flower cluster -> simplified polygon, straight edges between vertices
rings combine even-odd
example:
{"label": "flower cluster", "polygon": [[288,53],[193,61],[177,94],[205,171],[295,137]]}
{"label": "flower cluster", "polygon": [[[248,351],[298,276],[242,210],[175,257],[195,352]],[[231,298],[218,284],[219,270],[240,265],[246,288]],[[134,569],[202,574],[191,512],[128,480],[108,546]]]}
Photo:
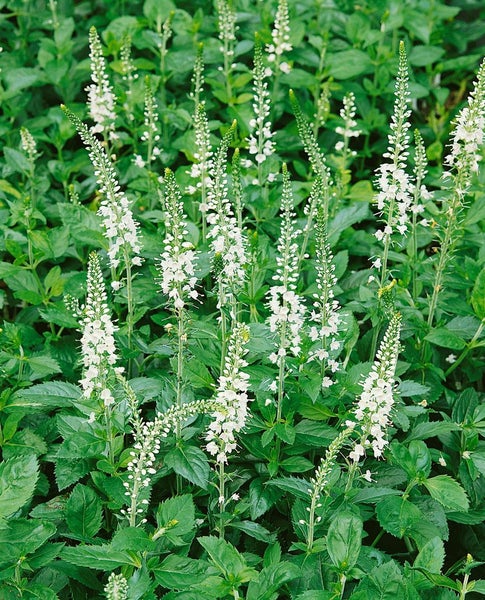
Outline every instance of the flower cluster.
{"label": "flower cluster", "polygon": [[183,308],[188,298],[197,299],[197,293],[195,286],[198,278],[194,275],[194,269],[197,256],[192,244],[185,239],[188,233],[186,221],[183,209],[183,203],[180,191],[177,185],[173,171],[166,169],[164,181],[165,193],[162,197],[162,203],[165,214],[165,236],[163,244],[164,249],[159,264],[160,281],[162,292],[168,296],[175,310],[179,310]]}
{"label": "flower cluster", "polygon": [[[427,173],[427,162],[426,151],[423,139],[418,130],[415,130],[414,134],[415,138],[415,154],[414,158],[415,168],[415,182],[412,186],[413,194],[413,203],[410,209],[411,213],[413,216],[413,224],[416,220],[416,216],[423,213],[425,208],[422,202],[430,199],[432,195],[423,183]],[[421,223],[424,226],[428,225],[426,221],[422,220]]]}
{"label": "flower cluster", "polygon": [[296,293],[296,285],[298,278],[298,244],[296,240],[300,233],[294,226],[295,215],[292,207],[293,200],[289,175],[285,164],[283,170],[283,185],[281,206],[283,219],[278,247],[277,268],[272,280],[279,283],[268,290],[270,314],[268,320],[271,332],[277,332],[279,337],[279,350],[270,355],[270,361],[278,365],[286,355],[288,348],[296,357],[300,352],[301,332],[304,322],[303,317],[305,310],[301,296]]}
{"label": "flower cluster", "polygon": [[335,146],[336,151],[344,151],[347,147],[349,138],[358,137],[361,133],[357,128],[356,130],[357,123],[354,118],[356,113],[355,100],[354,93],[350,92],[343,98],[343,107],[340,112],[340,116],[343,122],[343,126],[339,126],[335,128],[335,132],[343,137],[344,141],[339,141]]}
{"label": "flower cluster", "polygon": [[216,7],[218,14],[218,24],[219,38],[223,45],[219,48],[225,59],[232,60],[234,53],[233,45],[236,39],[235,30],[236,32],[236,15],[230,4],[227,0],[216,0]]}
{"label": "flower cluster", "polygon": [[248,261],[243,233],[238,224],[228,197],[226,168],[228,147],[234,133],[235,122],[224,136],[217,154],[214,166],[214,174],[209,183],[208,190],[208,205],[207,223],[211,226],[207,236],[211,241],[211,249],[214,255],[214,265],[217,269],[216,275],[223,289],[219,291],[219,305],[223,298],[229,299],[244,282],[245,278],[245,266]]}
{"label": "flower cluster", "polygon": [[[407,60],[404,45],[401,41],[399,52],[399,65],[396,83],[394,109],[390,125],[391,131],[388,137],[388,146],[387,151],[383,156],[391,161],[380,165],[377,171],[377,179],[376,183],[379,190],[375,200],[379,213],[384,214],[385,226],[375,232],[375,236],[379,241],[383,241],[387,249],[390,242],[390,236],[396,231],[403,235],[407,230],[407,225],[409,218],[408,210],[411,204],[413,187],[406,169],[406,165],[408,156],[409,138],[408,132],[410,125],[408,120],[411,112],[408,108],[410,93],[409,94]],[[384,272],[387,267],[387,252],[383,260],[379,258],[374,262],[374,267],[379,268],[384,267]]]}
{"label": "flower cluster", "polygon": [[145,79],[144,92],[144,127],[143,132],[140,138],[142,142],[147,144],[147,155],[146,162],[149,166],[154,157],[158,156],[160,154],[160,150],[155,144],[160,140],[160,136],[158,132],[158,108],[151,85],[150,79],[147,75]]}
{"label": "flower cluster", "polygon": [[93,133],[100,133],[112,140],[117,138],[114,129],[114,124],[116,116],[115,111],[115,96],[107,74],[106,63],[103,54],[102,45],[95,27],[91,26],[89,33],[89,40],[91,67],[91,77],[93,83],[86,88],[88,99],[90,114],[95,124],[91,129]]}
{"label": "flower cluster", "polygon": [[192,88],[189,96],[194,102],[196,109],[201,101],[201,96],[203,92],[203,86],[205,81],[204,76],[203,44],[199,43],[195,60],[194,65],[193,74],[191,80]]}
{"label": "flower cluster", "polygon": [[236,449],[236,440],[235,435],[241,431],[246,422],[248,411],[248,397],[247,392],[249,375],[241,371],[248,364],[243,358],[247,351],[245,346],[249,339],[249,328],[244,323],[235,325],[230,337],[223,371],[219,379],[219,386],[214,400],[219,405],[213,415],[214,419],[210,425],[206,437],[207,444],[206,449],[211,455],[216,456],[217,463],[226,463],[228,455]]}
{"label": "flower cluster", "polygon": [[[455,170],[460,176],[460,184],[459,195],[463,196],[468,188],[472,174],[478,172],[479,165],[482,155],[480,151],[484,141],[485,129],[485,59],[481,65],[473,88],[468,99],[468,104],[459,112],[452,135],[451,147],[450,152],[445,159],[445,164],[450,168]],[[443,175],[449,176],[449,172]]]}
{"label": "flower cluster", "polygon": [[108,581],[104,588],[105,595],[107,600],[127,600],[129,591],[128,583],[124,575],[120,574],[111,573],[108,578]]}
{"label": "flower cluster", "polygon": [[199,189],[202,195],[202,200],[199,207],[200,211],[205,214],[208,208],[205,196],[207,188],[210,182],[210,174],[214,168],[213,159],[213,154],[210,139],[210,131],[204,103],[202,102],[196,106],[194,117],[194,128],[196,152],[194,152],[194,157],[197,162],[193,163],[190,170],[191,177],[197,180],[196,185],[188,187],[187,192],[193,194]]}
{"label": "flower cluster", "polygon": [[358,435],[358,439],[348,457],[356,463],[364,456],[367,448],[372,448],[373,453],[376,458],[380,457],[384,448],[388,443],[386,439],[386,430],[392,423],[390,414],[394,404],[393,391],[395,372],[399,351],[400,339],[401,317],[400,313],[395,313],[392,318],[376,355],[375,361],[368,376],[363,383],[363,390],[351,418],[346,423],[347,427],[352,428]]}
{"label": "flower cluster", "polygon": [[290,72],[290,65],[286,62],[281,60],[283,54],[292,50],[292,46],[290,42],[290,21],[289,17],[288,4],[287,0],[279,0],[272,34],[272,43],[268,44],[266,48],[269,61],[275,63],[276,68],[285,73]]}
{"label": "flower cluster", "polygon": [[34,164],[36,159],[39,155],[37,149],[37,145],[35,140],[29,130],[25,127],[21,127],[20,131],[21,141],[21,146],[22,150],[26,153],[29,162],[32,166]]}
{"label": "flower cluster", "polygon": [[135,526],[137,520],[144,512],[149,502],[148,498],[152,475],[156,475],[156,457],[160,450],[161,440],[165,438],[176,429],[177,425],[194,415],[210,412],[218,409],[219,405],[211,400],[199,400],[185,404],[180,407],[173,406],[164,414],[158,413],[155,419],[149,422],[143,422],[136,413],[133,417],[135,429],[135,439],[133,448],[130,452],[131,459],[127,466],[128,475],[127,480],[123,483],[129,506],[121,510],[122,514],[128,518],[131,526]]}
{"label": "flower cluster", "polygon": [[271,123],[268,119],[270,114],[270,95],[268,89],[268,85],[265,79],[271,74],[271,70],[264,66],[261,45],[258,38],[256,38],[254,58],[253,81],[254,99],[252,107],[256,116],[249,121],[249,125],[253,131],[248,139],[249,147],[249,153],[255,155],[256,162],[260,164],[273,154],[275,145],[272,139],[274,134],[271,130]]}
{"label": "flower cluster", "polygon": [[130,260],[133,265],[141,265],[141,259],[139,255],[141,248],[138,235],[137,224],[133,217],[127,196],[121,191],[114,168],[101,143],[82,122],[70,110],[63,106],[64,111],[75,126],[81,138],[88,149],[90,158],[99,187],[99,191],[102,197],[98,213],[102,217],[105,230],[105,236],[109,241],[108,255],[111,267],[116,269],[122,261],[128,263],[130,250],[135,256]]}
{"label": "flower cluster", "polygon": [[114,337],[116,328],[111,319],[103,277],[97,254],[93,252],[90,256],[87,275],[87,291],[86,302],[81,312],[81,326],[82,330],[81,351],[84,370],[83,377],[80,381],[84,396],[89,400],[93,395],[101,400],[104,406],[108,407],[115,403],[109,384],[115,373],[121,373],[124,368],[115,366],[118,360]]}
{"label": "flower cluster", "polygon": [[[309,355],[308,361],[320,360],[323,374],[328,367],[332,373],[338,370],[338,363],[335,359],[336,354],[340,348],[340,343],[336,338],[341,319],[339,315],[339,303],[334,297],[334,289],[337,282],[334,272],[333,256],[328,243],[323,216],[320,211],[315,228],[316,248],[316,265],[317,277],[316,281],[318,292],[314,294],[313,309],[310,316],[311,326],[309,332],[310,340],[315,343]],[[330,387],[333,382],[327,375],[322,378],[322,388]]]}

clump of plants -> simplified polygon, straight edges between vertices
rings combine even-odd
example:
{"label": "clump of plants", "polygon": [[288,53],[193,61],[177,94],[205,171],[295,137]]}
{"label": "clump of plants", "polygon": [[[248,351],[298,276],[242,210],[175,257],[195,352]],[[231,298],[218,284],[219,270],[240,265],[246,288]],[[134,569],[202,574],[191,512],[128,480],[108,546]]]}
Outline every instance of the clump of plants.
{"label": "clump of plants", "polygon": [[484,207],[485,64],[478,30],[459,7],[420,3],[323,6],[319,3],[216,1],[212,7],[166,2],[69,3],[51,0],[36,11],[6,1],[0,31],[6,41],[0,58],[1,134],[5,142],[0,167],[1,336],[0,443],[0,596],[4,598],[144,600],[286,599],[299,600],[429,598],[444,600],[485,595],[483,536],[485,475],[483,357],[485,316]]}

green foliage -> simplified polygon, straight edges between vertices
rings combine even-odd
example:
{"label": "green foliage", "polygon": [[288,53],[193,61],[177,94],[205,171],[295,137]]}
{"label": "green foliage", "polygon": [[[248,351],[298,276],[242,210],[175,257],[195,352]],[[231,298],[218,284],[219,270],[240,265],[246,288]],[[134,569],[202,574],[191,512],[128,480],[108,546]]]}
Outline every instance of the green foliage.
{"label": "green foliage", "polygon": [[[83,2],[0,2],[0,139],[0,598],[58,600],[111,598],[185,600],[331,600],[475,598],[485,594],[485,581],[476,577],[484,562],[485,418],[483,381],[485,336],[484,169],[450,164],[454,134],[475,80],[484,88],[482,3],[373,0],[350,2],[219,0],[213,3],[146,0]],[[409,181],[410,216],[404,235],[385,233],[386,278],[378,270],[383,251],[379,202],[384,164],[399,163],[389,138],[397,74],[409,70],[409,99],[399,99],[417,133],[394,181]],[[387,381],[393,408],[365,430],[356,414],[367,401],[381,402]],[[483,158],[483,108],[477,91],[474,102],[482,112],[469,136],[472,161]],[[99,293],[104,334],[90,339],[90,301]],[[239,323],[245,324],[235,365],[225,365]],[[94,251],[101,264],[100,289],[86,275]],[[402,331],[378,351],[389,325],[399,321]],[[99,38],[98,77],[91,77],[94,38]],[[124,582],[127,591],[113,591],[112,582]],[[132,252],[135,233],[141,252]],[[120,255],[110,264],[118,240]]]}

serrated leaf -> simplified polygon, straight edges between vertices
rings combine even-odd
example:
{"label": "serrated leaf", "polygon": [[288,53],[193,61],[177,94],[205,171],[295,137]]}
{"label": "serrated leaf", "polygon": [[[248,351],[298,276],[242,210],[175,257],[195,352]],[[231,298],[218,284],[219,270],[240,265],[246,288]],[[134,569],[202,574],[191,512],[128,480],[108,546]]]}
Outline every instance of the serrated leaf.
{"label": "serrated leaf", "polygon": [[5,518],[15,513],[27,503],[32,498],[38,477],[38,465],[36,457],[32,454],[25,455],[4,461],[0,464],[0,519]]}
{"label": "serrated leaf", "polygon": [[255,577],[255,571],[248,568],[247,564],[242,554],[230,543],[222,539],[212,536],[206,536],[197,539],[208,554],[212,562],[223,575],[226,579],[233,578],[237,578],[241,583],[249,581]]}
{"label": "serrated leaf", "polygon": [[295,496],[304,500],[309,500],[309,483],[305,480],[292,477],[281,477],[269,480],[265,485],[270,486],[276,486],[278,489],[292,493]]}
{"label": "serrated leaf", "polygon": [[131,553],[125,551],[113,550],[109,544],[95,546],[89,546],[85,545],[74,547],[65,547],[61,553],[61,558],[66,561],[75,565],[92,569],[107,571],[111,571],[124,565],[129,565],[139,568],[141,564],[137,557]]}
{"label": "serrated leaf", "polygon": [[182,536],[193,530],[195,526],[195,506],[191,495],[187,494],[170,498],[159,504],[156,514],[158,528],[155,534],[158,538],[162,535],[168,534],[171,539],[174,536]]}
{"label": "serrated leaf", "polygon": [[199,448],[192,446],[177,447],[168,452],[165,458],[165,464],[187,480],[203,489],[207,489],[209,480],[210,468],[207,457]]}
{"label": "serrated leaf", "polygon": [[353,513],[347,512],[339,512],[330,524],[327,536],[327,550],[334,566],[338,569],[340,573],[344,573],[351,569],[356,563],[360,552],[363,529],[363,524],[361,519]]}
{"label": "serrated leaf", "polygon": [[274,594],[287,582],[299,577],[300,571],[296,565],[288,562],[282,562],[263,568],[256,579],[250,582],[246,597],[247,600],[268,600],[272,599]]}
{"label": "serrated leaf", "polygon": [[389,533],[400,539],[406,535],[411,535],[414,527],[420,523],[422,516],[421,512],[417,507],[407,500],[395,496],[386,498],[377,504],[376,509],[377,517],[382,528]]}
{"label": "serrated leaf", "polygon": [[414,562],[414,567],[419,567],[433,573],[440,573],[444,563],[445,553],[443,541],[437,537],[435,537],[428,541],[420,550]]}
{"label": "serrated leaf", "polygon": [[442,422],[438,421],[436,422],[422,422],[417,424],[408,435],[405,440],[407,442],[414,440],[423,440],[458,430],[460,429],[460,425],[453,422]]}
{"label": "serrated leaf", "polygon": [[89,472],[91,467],[88,460],[76,459],[78,460],[61,459],[57,458],[55,465],[55,477],[57,486],[60,492],[76,482]]}
{"label": "serrated leaf", "polygon": [[469,507],[469,500],[464,490],[458,482],[448,475],[439,475],[425,480],[423,484],[433,498],[437,500],[446,509],[454,511],[468,511]]}
{"label": "serrated leaf", "polygon": [[429,572],[429,571],[423,568],[417,568],[422,573],[436,586],[443,587],[454,590],[458,592],[460,589],[461,584],[444,575]]}
{"label": "serrated leaf", "polygon": [[98,532],[101,527],[102,519],[102,505],[100,500],[93,489],[79,483],[73,490],[66,504],[65,515],[67,524],[71,533],[75,534],[81,540],[86,541],[94,537]]}
{"label": "serrated leaf", "polygon": [[[375,567],[371,571],[361,582],[358,587],[356,596],[360,598],[365,598],[375,600],[394,600],[408,598],[404,581],[397,565],[393,560]],[[358,596],[359,592],[362,595]]]}
{"label": "serrated leaf", "polygon": [[227,526],[243,532],[257,540],[270,544],[276,543],[276,535],[258,523],[246,520],[231,523]]}
{"label": "serrated leaf", "polygon": [[435,345],[449,349],[460,350],[464,348],[466,344],[465,340],[455,333],[449,330],[444,327],[432,330],[424,339],[428,341]]}
{"label": "serrated leaf", "polygon": [[38,384],[26,389],[19,390],[12,395],[7,405],[8,408],[12,408],[23,407],[41,410],[50,410],[53,408],[58,408],[75,406],[77,401],[81,397],[81,392],[80,388],[72,384],[65,382],[54,381],[50,382]]}
{"label": "serrated leaf", "polygon": [[159,585],[168,589],[187,590],[193,586],[203,582],[206,578],[207,563],[202,560],[197,560],[172,554],[165,558],[160,565],[153,569],[155,579]]}

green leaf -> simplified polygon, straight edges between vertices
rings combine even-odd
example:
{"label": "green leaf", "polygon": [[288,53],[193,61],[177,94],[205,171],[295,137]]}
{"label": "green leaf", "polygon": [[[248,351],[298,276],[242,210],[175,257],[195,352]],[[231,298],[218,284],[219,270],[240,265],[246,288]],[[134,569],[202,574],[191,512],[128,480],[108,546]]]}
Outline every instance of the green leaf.
{"label": "green leaf", "polygon": [[231,579],[236,578],[241,584],[255,578],[256,573],[253,569],[249,569],[244,558],[234,546],[225,540],[212,536],[206,536],[197,539],[208,554],[212,562],[226,579]]}
{"label": "green leaf", "polygon": [[295,496],[304,500],[309,500],[309,484],[306,480],[293,477],[281,477],[269,480],[266,484],[268,486],[276,486],[280,490],[287,491],[291,493]]}
{"label": "green leaf", "polygon": [[251,537],[260,541],[270,544],[276,543],[276,534],[272,533],[267,529],[258,523],[246,520],[241,521],[236,521],[227,525],[230,527],[242,531]]}
{"label": "green leaf", "polygon": [[6,164],[11,168],[13,172],[28,172],[30,169],[30,164],[24,153],[18,150],[4,146],[3,150]]}
{"label": "green leaf", "polygon": [[334,565],[338,569],[340,573],[348,572],[357,562],[361,547],[363,528],[362,520],[354,514],[349,512],[339,512],[330,524],[327,536],[327,550]]}
{"label": "green leaf", "polygon": [[469,507],[469,501],[464,490],[458,482],[448,475],[439,475],[425,480],[423,483],[426,488],[432,497],[442,504],[445,509],[456,511],[468,511]]}
{"label": "green leaf", "polygon": [[457,582],[446,576],[440,574],[432,573],[425,569],[421,567],[417,569],[426,576],[435,586],[443,587],[460,592],[461,583]]}
{"label": "green leaf", "polygon": [[392,535],[400,539],[407,535],[412,537],[413,529],[421,521],[422,517],[421,511],[413,504],[407,500],[397,497],[392,496],[384,499],[376,505],[376,511],[377,517],[383,529]]}
{"label": "green leaf", "polygon": [[467,587],[467,591],[471,591],[475,593],[478,593],[482,595],[485,595],[485,580],[481,579],[479,580],[474,580],[470,581]]}
{"label": "green leaf", "polygon": [[19,390],[12,395],[7,405],[8,408],[27,407],[32,409],[45,410],[50,410],[53,408],[68,407],[75,406],[81,394],[80,388],[70,383],[57,381],[42,383],[26,389]]}
{"label": "green leaf", "polygon": [[436,46],[431,46],[424,45],[420,46],[414,46],[409,54],[409,61],[410,65],[422,67],[423,66],[429,65],[437,61],[442,57],[445,52],[443,48]]}
{"label": "green leaf", "polygon": [[161,564],[152,570],[155,579],[158,584],[168,589],[188,590],[194,585],[204,582],[207,576],[206,573],[208,565],[205,561],[193,559],[172,554],[165,558]]}
{"label": "green leaf", "polygon": [[328,55],[327,61],[327,65],[329,69],[329,75],[337,79],[352,79],[362,74],[372,72],[373,68],[372,62],[368,54],[358,49],[350,49]]}
{"label": "green leaf", "polygon": [[441,435],[458,430],[461,428],[459,424],[451,422],[445,422],[438,421],[434,422],[422,422],[417,424],[409,433],[405,440],[407,442],[414,440],[422,440]]}
{"label": "green leaf", "polygon": [[168,452],[165,458],[165,464],[187,480],[203,489],[207,489],[209,481],[210,468],[207,457],[202,450],[194,446],[177,447]]}
{"label": "green leaf", "polygon": [[471,296],[471,304],[474,311],[478,318],[481,320],[485,319],[485,266],[479,274],[475,281]]}
{"label": "green leaf", "polygon": [[84,541],[88,541],[96,535],[101,527],[102,519],[102,505],[100,499],[92,489],[79,483],[73,490],[67,502],[65,513],[66,521],[71,533],[75,534],[78,538]]}
{"label": "green leaf", "polygon": [[14,564],[19,558],[36,552],[56,531],[56,526],[52,523],[35,519],[11,519],[7,521],[0,520],[0,565]]}
{"label": "green leaf", "polygon": [[435,345],[442,347],[456,350],[460,350],[465,347],[466,343],[460,336],[444,327],[435,329],[428,334],[425,339]]}
{"label": "green leaf", "polygon": [[445,553],[443,541],[437,537],[434,537],[423,546],[419,552],[414,562],[414,567],[419,567],[433,573],[440,573],[444,563]]}
{"label": "green leaf", "polygon": [[49,356],[44,355],[28,356],[27,363],[32,371],[30,378],[32,380],[44,378],[50,375],[62,372],[59,364],[56,360]]}
{"label": "green leaf", "polygon": [[15,513],[27,503],[32,498],[39,474],[37,460],[33,453],[18,457],[4,461],[0,464],[0,519],[5,518]]}
{"label": "green leaf", "polygon": [[374,567],[368,575],[364,577],[357,589],[356,597],[360,593],[359,599],[364,598],[375,600],[393,600],[409,598],[403,578],[396,563],[393,560],[388,562]]}
{"label": "green leaf", "polygon": [[74,547],[65,547],[61,553],[61,559],[78,566],[97,570],[110,571],[125,565],[129,565],[139,568],[141,565],[140,561],[134,554],[125,551],[115,550],[108,544],[96,546],[88,546],[86,545]]}
{"label": "green leaf", "polygon": [[195,506],[191,495],[187,494],[170,498],[159,504],[156,514],[157,524],[158,528],[155,533],[154,537],[166,536],[170,541],[176,541],[177,537],[191,532],[195,527]]}
{"label": "green leaf", "polygon": [[262,569],[257,578],[250,582],[247,592],[246,600],[269,600],[277,596],[273,596],[284,584],[299,577],[300,571],[296,565],[288,562],[281,562]]}

